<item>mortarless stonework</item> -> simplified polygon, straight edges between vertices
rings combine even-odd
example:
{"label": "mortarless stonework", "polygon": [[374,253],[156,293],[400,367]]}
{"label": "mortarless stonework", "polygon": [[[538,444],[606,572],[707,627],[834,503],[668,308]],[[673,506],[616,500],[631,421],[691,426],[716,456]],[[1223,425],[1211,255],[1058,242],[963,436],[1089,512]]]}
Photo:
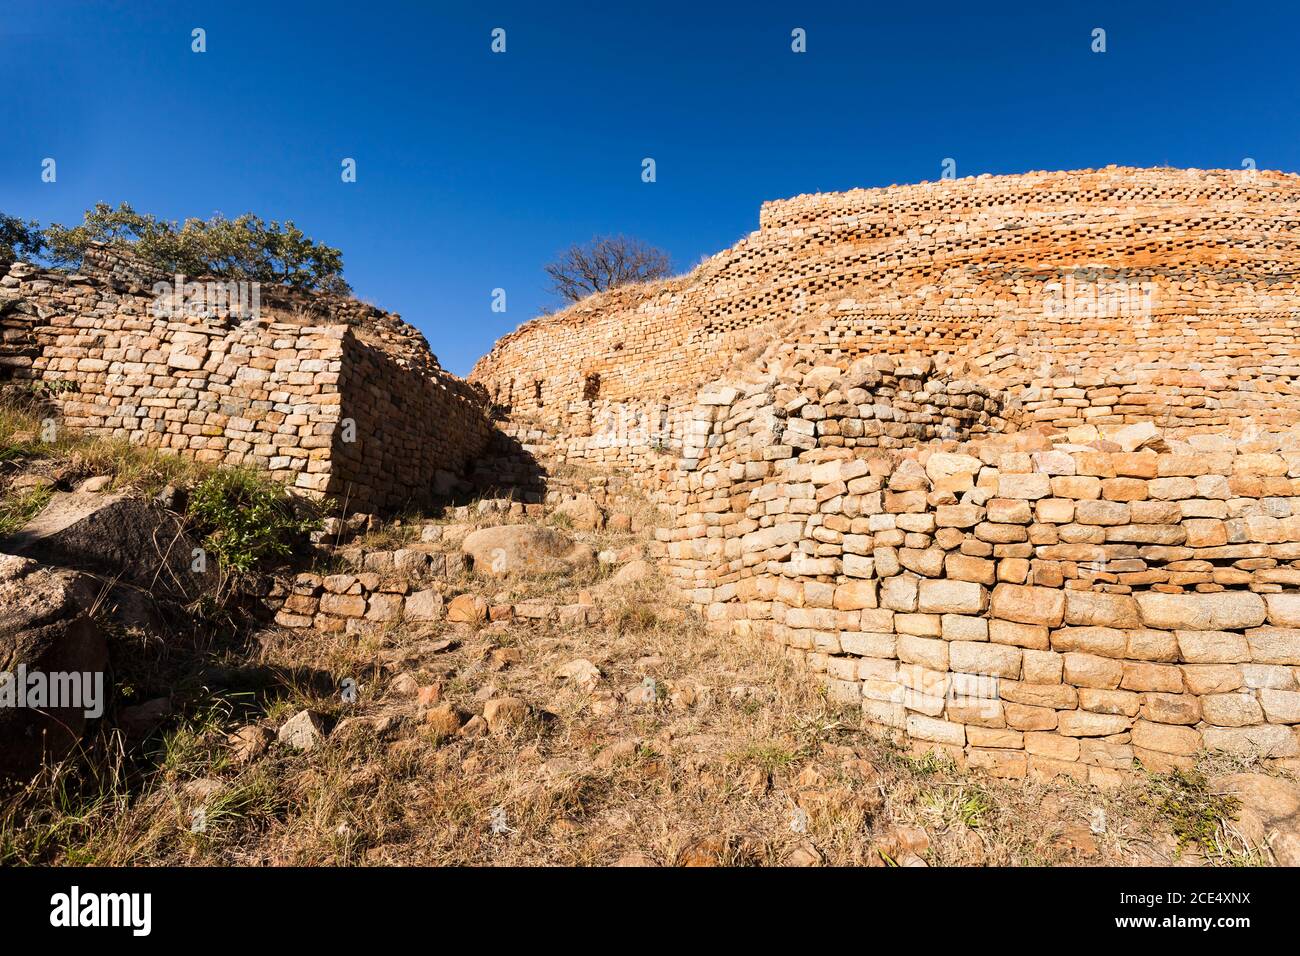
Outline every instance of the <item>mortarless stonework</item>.
{"label": "mortarless stonework", "polygon": [[104,250],[93,250],[79,275],[40,271],[20,262],[0,282],[0,375],[41,385],[59,406],[63,425],[221,465],[257,467],[309,494],[346,500],[352,509],[383,510],[430,503],[448,490],[487,444],[492,431],[482,393],[439,367],[420,334],[395,317],[346,297],[304,294],[263,285],[258,318],[225,307],[197,314],[155,307],[175,302],[152,291],[166,277],[142,275],[134,265]]}
{"label": "mortarless stonework", "polygon": [[1114,782],[1135,763],[1157,769],[1189,765],[1200,750],[1258,755],[1300,767],[1300,325],[1294,264],[1300,256],[1300,177],[1282,174],[1117,169],[974,179],[805,197],[764,205],[758,231],[683,277],[594,297],[508,334],[471,374],[510,417],[506,427],[544,458],[633,469],[672,518],[658,533],[667,574],[716,628],[773,638],[819,673],[835,699],[861,706],[867,719],[995,774]]}
{"label": "mortarless stonework", "polygon": [[1111,169],[968,179],[801,197],[763,204],[759,230],[683,277],[616,290],[531,322],[503,338],[470,375],[518,420],[532,418],[560,430],[588,415],[591,401],[653,403],[679,415],[699,388],[775,349],[786,359],[842,365],[864,355],[917,353],[967,362],[984,384],[1003,388],[1021,403],[1027,422],[1116,424],[1148,420],[1179,430],[1218,430],[1250,415],[1259,427],[1290,424],[1300,412],[1300,316],[1296,308],[1300,176],[1266,172]]}
{"label": "mortarless stonework", "polygon": [[[544,490],[546,465],[582,464],[593,488],[637,486],[670,516],[656,534],[666,575],[715,628],[774,639],[818,673],[835,699],[861,707],[867,719],[999,776],[1071,776],[1107,786],[1137,762],[1154,770],[1189,765],[1200,750],[1258,755],[1300,768],[1300,289],[1300,177],[1276,173],[1111,169],[992,177],[797,198],[763,205],[759,230],[682,278],[611,291],[520,327],[477,363],[469,385],[441,370],[418,334],[394,317],[349,299],[273,291],[261,319],[151,316],[148,282],[105,251],[91,256],[86,277],[44,273],[16,264],[0,282],[0,370],[49,385],[70,424],[228,464],[254,464],[310,492],[348,498],[362,511],[418,503],[470,473],[484,488]],[[341,581],[307,582],[288,610],[294,624],[424,613],[424,603]],[[357,442],[340,441],[344,421],[355,422]]]}
{"label": "mortarless stonework", "polygon": [[662,497],[676,521],[659,531],[668,571],[684,594],[720,629],[770,636],[821,674],[834,699],[861,705],[867,718],[999,775],[1066,775],[1108,785],[1136,759],[1151,769],[1188,765],[1201,748],[1295,760],[1300,748],[1300,433],[1258,434],[1245,441],[1209,434],[1164,439],[1153,426],[1131,425],[1102,442],[1085,426],[1076,435],[1029,431],[887,451],[839,444],[849,424],[877,425],[876,406],[858,400],[880,373],[860,363],[840,375],[736,385],[700,396],[698,460],[687,459]]}

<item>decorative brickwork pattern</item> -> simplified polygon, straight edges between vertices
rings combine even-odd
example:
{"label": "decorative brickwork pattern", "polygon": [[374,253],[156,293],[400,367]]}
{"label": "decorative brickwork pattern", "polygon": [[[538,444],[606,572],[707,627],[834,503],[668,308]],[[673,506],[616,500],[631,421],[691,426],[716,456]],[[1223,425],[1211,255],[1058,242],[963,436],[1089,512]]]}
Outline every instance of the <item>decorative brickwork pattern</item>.
{"label": "decorative brickwork pattern", "polygon": [[763,205],[759,230],[682,278],[612,291],[526,324],[500,341],[470,375],[516,418],[532,417],[568,434],[567,421],[582,418],[593,380],[602,401],[656,401],[680,412],[698,388],[767,352],[815,364],[846,364],[863,355],[919,353],[967,360],[985,384],[1021,399],[1031,420],[1056,423],[1157,421],[1168,430],[1237,428],[1248,417],[1260,428],[1286,425],[1300,413],[1300,321],[1294,265],[1300,216],[1300,179],[1292,174],[1110,169],[969,179],[802,197]]}
{"label": "decorative brickwork pattern", "polygon": [[[835,698],[862,706],[867,718],[999,775],[1059,775],[1110,784],[1136,760],[1150,768],[1186,767],[1203,748],[1296,762],[1300,751],[1300,329],[1294,273],[1300,217],[1300,178],[1284,174],[1114,169],[992,177],[794,198],[763,205],[759,230],[685,277],[601,295],[509,334],[472,372],[542,458],[633,470],[674,519],[658,532],[668,575],[717,628],[776,639],[820,674]],[[627,423],[661,422],[651,441]]]}

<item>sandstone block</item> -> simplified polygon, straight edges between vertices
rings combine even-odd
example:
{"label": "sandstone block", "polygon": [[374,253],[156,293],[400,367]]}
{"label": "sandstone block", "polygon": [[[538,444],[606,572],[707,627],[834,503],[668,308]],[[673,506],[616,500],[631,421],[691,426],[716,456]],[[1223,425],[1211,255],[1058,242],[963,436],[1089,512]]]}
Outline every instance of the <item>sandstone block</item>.
{"label": "sandstone block", "polygon": [[1300,666],[1300,628],[1286,628],[1262,627],[1249,630],[1246,635],[1249,651],[1249,659],[1257,663]]}
{"label": "sandstone block", "polygon": [[1292,628],[1300,628],[1300,593],[1265,594],[1264,598],[1267,607],[1268,623],[1277,627]]}
{"label": "sandstone block", "polygon": [[1144,623],[1149,627],[1171,630],[1208,631],[1255,627],[1264,623],[1268,613],[1263,598],[1255,593],[1227,591],[1207,594],[1170,594],[1147,592],[1137,594],[1136,599]]}
{"label": "sandstone block", "polygon": [[1203,730],[1205,749],[1245,755],[1257,755],[1274,758],[1288,758],[1300,755],[1300,745],[1291,727],[1279,724],[1265,724],[1260,726],[1234,728],[1206,726]]}
{"label": "sandstone block", "polygon": [[1079,687],[1106,689],[1117,689],[1123,676],[1123,664],[1117,660],[1081,653],[1072,652],[1064,654],[1064,682]]}
{"label": "sandstone block", "polygon": [[1259,702],[1268,721],[1277,724],[1295,724],[1300,723],[1300,693],[1294,691],[1263,688],[1258,691]]}
{"label": "sandstone block", "polygon": [[1155,723],[1138,719],[1132,726],[1132,743],[1136,747],[1164,754],[1192,756],[1201,748],[1202,735],[1192,728],[1178,725]]}
{"label": "sandstone block", "polygon": [[978,583],[940,579],[920,581],[918,599],[918,610],[923,613],[962,614],[972,615],[981,613],[987,606],[987,591]]}
{"label": "sandstone block", "polygon": [[1180,630],[1175,632],[1182,660],[1189,663],[1199,664],[1238,663],[1251,660],[1251,649],[1245,636],[1227,631]]}
{"label": "sandstone block", "polygon": [[1069,625],[1096,626],[1119,628],[1139,628],[1142,623],[1138,605],[1135,599],[1129,595],[1084,591],[1066,590],[1065,598],[1064,623]]}
{"label": "sandstone block", "polygon": [[1058,589],[1001,583],[994,589],[991,605],[991,617],[1029,624],[1039,624],[1051,627],[1059,626],[1064,619],[1065,599],[1064,592]]}
{"label": "sandstone block", "polygon": [[1050,644],[1048,627],[1041,625],[1022,624],[995,618],[988,622],[988,639],[995,643],[1045,651]]}
{"label": "sandstone block", "polygon": [[1211,694],[1200,698],[1204,719],[1207,723],[1224,727],[1241,727],[1264,723],[1264,711],[1254,696],[1242,693],[1227,693],[1225,694]]}
{"label": "sandstone block", "polygon": [[840,585],[835,588],[833,601],[833,607],[838,610],[858,610],[866,608],[877,608],[876,582],[867,580],[853,580]]}
{"label": "sandstone block", "polygon": [[949,664],[952,670],[970,674],[986,674],[1011,679],[1020,677],[1021,649],[984,642],[970,642],[956,641],[949,644]]}
{"label": "sandstone block", "polygon": [[1200,699],[1194,695],[1180,694],[1147,693],[1142,695],[1142,703],[1141,712],[1143,719],[1157,723],[1193,725],[1201,719],[1201,710]]}
{"label": "sandstone block", "polygon": [[1035,500],[1048,497],[1051,493],[1050,476],[1042,473],[1029,473],[1027,474],[999,474],[997,482],[997,493],[1000,498],[1028,500]]}
{"label": "sandstone block", "polygon": [[918,714],[909,714],[906,719],[906,730],[910,736],[920,740],[957,746],[965,746],[965,729],[963,725]]}

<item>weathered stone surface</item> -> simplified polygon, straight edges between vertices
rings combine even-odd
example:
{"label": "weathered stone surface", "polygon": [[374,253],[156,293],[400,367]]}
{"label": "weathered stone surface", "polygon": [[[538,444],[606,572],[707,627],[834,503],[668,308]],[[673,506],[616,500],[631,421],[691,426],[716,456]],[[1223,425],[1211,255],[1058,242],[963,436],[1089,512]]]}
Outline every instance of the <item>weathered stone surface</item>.
{"label": "weathered stone surface", "polygon": [[472,562],[474,571],[479,574],[495,576],[518,574],[546,574],[561,573],[594,563],[595,555],[590,547],[578,542],[560,530],[534,525],[504,525],[476,530],[466,536],[461,548]]}
{"label": "weathered stone surface", "polygon": [[529,717],[531,710],[524,700],[514,697],[503,697],[490,699],[484,706],[483,717],[491,733],[495,735],[507,733],[520,727]]}
{"label": "weathered stone surface", "polygon": [[834,589],[833,606],[839,610],[857,610],[877,607],[876,581],[864,580],[847,581]]}
{"label": "weathered stone surface", "polygon": [[1129,595],[1070,590],[1065,592],[1064,623],[1069,625],[1096,626],[1119,628],[1137,628],[1142,625],[1137,602]]}
{"label": "weathered stone surface", "polygon": [[1247,592],[1224,592],[1212,594],[1167,594],[1148,592],[1135,595],[1145,626],[1170,630],[1225,630],[1253,627],[1263,624],[1267,615],[1264,599],[1259,595]]}
{"label": "weathered stone surface", "polygon": [[649,562],[639,558],[628,562],[612,576],[611,581],[615,586],[627,586],[650,578],[654,573],[654,566]]}
{"label": "weathered stone surface", "polygon": [[434,589],[425,589],[409,595],[405,601],[404,616],[407,621],[418,622],[427,622],[441,620],[445,612],[445,600],[441,592]]}
{"label": "weathered stone surface", "polygon": [[1287,724],[1300,724],[1300,691],[1261,688],[1258,692],[1258,698],[1267,719],[1270,723]]}
{"label": "weathered stone surface", "polygon": [[1268,613],[1268,623],[1277,627],[1300,628],[1300,592],[1293,593],[1273,594],[1264,595]]}
{"label": "weathered stone surface", "polygon": [[1198,664],[1236,663],[1251,660],[1251,652],[1247,639],[1242,635],[1225,631],[1177,631],[1176,636],[1183,661]]}
{"label": "weathered stone surface", "polygon": [[302,710],[285,722],[279,729],[277,736],[280,743],[292,749],[300,751],[308,751],[316,749],[325,741],[327,734],[323,718],[318,714],[309,710]]}
{"label": "weathered stone surface", "polygon": [[1300,743],[1291,727],[1278,724],[1263,725],[1232,728],[1206,726],[1203,732],[1206,749],[1245,755],[1257,755],[1275,758],[1290,758],[1300,755]]}
{"label": "weathered stone surface", "polygon": [[924,580],[919,583],[918,600],[918,611],[926,613],[977,614],[982,612],[987,605],[987,591],[977,583],[947,580]]}
{"label": "weathered stone surface", "polygon": [[1231,797],[1238,801],[1237,825],[1251,844],[1257,847],[1267,846],[1279,866],[1300,867],[1300,785],[1296,781],[1257,773],[1241,773],[1214,778],[1210,781],[1213,792]]}
{"label": "weathered stone surface", "polygon": [[556,506],[553,513],[568,521],[571,527],[577,530],[591,531],[600,529],[604,525],[605,517],[599,506],[590,495],[583,494],[562,502]]}
{"label": "weathered stone surface", "polygon": [[1247,631],[1246,640],[1249,650],[1250,659],[1256,663],[1300,666],[1300,628],[1280,628],[1262,627]]}
{"label": "weathered stone surface", "polygon": [[445,738],[457,733],[462,729],[462,717],[451,704],[442,704],[432,707],[424,713],[423,718],[425,725],[436,738]]}
{"label": "weathered stone surface", "polygon": [[[0,681],[0,778],[22,778],[38,769],[43,759],[56,760],[66,755],[79,740],[89,717],[98,717],[106,706],[108,654],[104,636],[89,615],[99,590],[94,582],[81,574],[44,567],[30,559],[0,554],[0,663],[5,675]],[[77,692],[76,698],[53,693],[58,685]]]}
{"label": "weathered stone surface", "polygon": [[453,623],[481,624],[487,620],[488,614],[488,605],[486,600],[479,595],[469,594],[462,594],[454,598],[446,606],[446,619]]}
{"label": "weathered stone surface", "polygon": [[3,543],[5,550],[50,564],[83,569],[121,578],[131,583],[161,593],[175,593],[181,597],[199,593],[208,581],[208,573],[195,572],[191,568],[193,543],[177,518],[149,501],[122,493],[73,492],[55,494],[41,513]]}
{"label": "weathered stone surface", "polygon": [[1050,627],[1059,626],[1063,621],[1065,606],[1065,594],[1060,590],[1043,587],[1024,586],[1004,583],[994,589],[991,605],[991,616],[1021,623],[1046,625]]}
{"label": "weathered stone surface", "polygon": [[[1176,725],[1156,723],[1138,719],[1132,726],[1132,741],[1134,746],[1164,754],[1191,756],[1201,748],[1201,734],[1192,728]],[[1212,729],[1207,727],[1207,736]]]}

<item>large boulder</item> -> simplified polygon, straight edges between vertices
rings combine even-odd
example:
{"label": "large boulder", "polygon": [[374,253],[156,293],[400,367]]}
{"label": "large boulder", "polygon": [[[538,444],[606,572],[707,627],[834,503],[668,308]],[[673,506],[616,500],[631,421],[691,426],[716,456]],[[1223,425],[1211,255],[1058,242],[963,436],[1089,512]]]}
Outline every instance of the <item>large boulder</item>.
{"label": "large boulder", "polygon": [[60,760],[80,739],[88,718],[102,713],[108,688],[107,677],[108,652],[105,637],[89,615],[100,587],[86,575],[45,567],[30,559],[0,553],[0,778],[31,776],[45,759]]}
{"label": "large boulder", "polygon": [[554,508],[553,513],[568,520],[573,528],[580,531],[594,531],[599,530],[605,525],[605,514],[590,495],[582,494],[562,502]]}
{"label": "large boulder", "polygon": [[499,526],[480,529],[467,535],[462,543],[462,549],[477,573],[495,576],[561,573],[592,564],[596,559],[594,551],[588,546],[575,541],[571,536],[557,529],[541,526],[520,524]]}
{"label": "large boulder", "polygon": [[88,570],[120,579],[148,590],[178,596],[193,596],[203,587],[202,576],[192,570],[194,544],[185,533],[180,519],[155,503],[123,493],[105,494],[80,491],[56,494],[34,519],[2,543],[5,551],[55,565]]}
{"label": "large boulder", "polygon": [[1255,773],[1239,773],[1216,778],[1212,782],[1214,792],[1233,797],[1239,801],[1238,824],[1244,836],[1256,846],[1268,844],[1278,865],[1292,867],[1300,866],[1300,784],[1290,779]]}

